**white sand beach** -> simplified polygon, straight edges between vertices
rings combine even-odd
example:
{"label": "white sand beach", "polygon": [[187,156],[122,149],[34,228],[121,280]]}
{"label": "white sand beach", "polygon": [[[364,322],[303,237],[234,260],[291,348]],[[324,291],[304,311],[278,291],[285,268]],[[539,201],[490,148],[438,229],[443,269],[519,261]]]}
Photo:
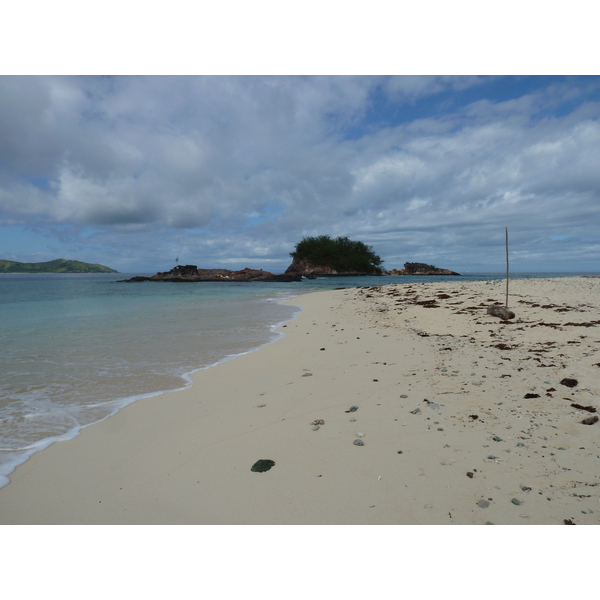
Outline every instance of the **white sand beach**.
{"label": "white sand beach", "polygon": [[[286,336],[258,350],[194,374],[191,388],[138,401],[107,420],[87,428],[75,439],[55,443],[16,469],[9,485],[0,490],[0,524],[455,524],[600,524],[600,423],[583,424],[600,406],[600,277],[511,280],[509,306],[517,318],[506,322],[486,314],[487,305],[504,301],[505,283],[448,281],[440,283],[422,283],[310,293],[289,301],[305,310],[280,329]],[[259,458],[275,461],[267,472],[250,471]],[[573,388],[560,382],[566,379],[577,381]]]}

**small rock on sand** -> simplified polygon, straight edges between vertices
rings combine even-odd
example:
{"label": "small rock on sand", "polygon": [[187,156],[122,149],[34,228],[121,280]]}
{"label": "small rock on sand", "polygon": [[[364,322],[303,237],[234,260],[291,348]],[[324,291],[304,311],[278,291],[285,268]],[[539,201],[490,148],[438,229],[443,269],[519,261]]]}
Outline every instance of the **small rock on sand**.
{"label": "small rock on sand", "polygon": [[275,464],[274,460],[266,459],[259,459],[251,468],[251,472],[265,472],[271,469]]}
{"label": "small rock on sand", "polygon": [[507,309],[507,308],[496,305],[488,306],[487,314],[498,317],[504,320],[512,319],[515,318],[515,313]]}

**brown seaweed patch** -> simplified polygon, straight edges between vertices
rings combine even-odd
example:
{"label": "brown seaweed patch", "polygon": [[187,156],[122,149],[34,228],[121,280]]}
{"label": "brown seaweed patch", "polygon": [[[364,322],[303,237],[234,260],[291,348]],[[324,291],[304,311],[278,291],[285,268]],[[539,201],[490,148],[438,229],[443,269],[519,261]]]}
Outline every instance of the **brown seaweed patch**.
{"label": "brown seaweed patch", "polygon": [[417,305],[423,306],[425,308],[438,308],[439,306],[434,298],[433,300],[429,300],[417,301],[414,303]]}
{"label": "brown seaweed patch", "polygon": [[576,387],[578,385],[578,381],[575,379],[569,378],[565,378],[560,381],[560,384],[570,388]]}
{"label": "brown seaweed patch", "polygon": [[511,350],[517,347],[515,346],[510,346],[504,343],[500,343],[498,344],[491,347],[493,347],[502,350]]}
{"label": "brown seaweed patch", "polygon": [[590,406],[583,406],[581,405],[576,403],[572,403],[571,406],[577,409],[582,410],[584,410],[593,413],[597,412],[597,408]]}

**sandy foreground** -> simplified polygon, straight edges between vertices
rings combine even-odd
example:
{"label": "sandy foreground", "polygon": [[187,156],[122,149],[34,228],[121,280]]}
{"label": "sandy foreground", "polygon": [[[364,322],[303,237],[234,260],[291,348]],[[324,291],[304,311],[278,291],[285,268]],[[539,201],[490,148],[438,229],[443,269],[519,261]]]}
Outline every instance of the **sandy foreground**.
{"label": "sandy foreground", "polygon": [[[600,523],[600,423],[582,424],[600,408],[600,278],[575,278],[511,280],[509,305],[517,318],[506,322],[486,314],[487,305],[504,302],[505,283],[446,281],[309,293],[289,301],[305,310],[279,330],[287,335],[257,351],[194,374],[191,388],[138,401],[102,423],[86,428],[76,439],[57,443],[35,455],[11,475],[11,483],[0,491],[0,524],[564,524],[566,520],[578,525]],[[271,459],[276,465],[264,473],[250,471],[258,459]],[[574,388],[560,383],[564,379],[577,380]]]}

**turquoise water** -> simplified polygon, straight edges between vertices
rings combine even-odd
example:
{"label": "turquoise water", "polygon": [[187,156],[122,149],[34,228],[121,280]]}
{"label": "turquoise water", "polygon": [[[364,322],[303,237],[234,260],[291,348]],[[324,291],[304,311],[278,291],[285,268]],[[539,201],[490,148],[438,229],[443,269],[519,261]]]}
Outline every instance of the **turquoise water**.
{"label": "turquoise water", "polygon": [[189,373],[259,347],[279,337],[273,330],[276,325],[293,317],[297,309],[278,302],[299,293],[281,284],[229,284],[121,283],[115,282],[130,275],[59,275],[0,275],[0,482],[0,486],[7,483],[6,475],[33,453],[58,439],[73,437],[82,427],[106,418],[128,403],[153,393],[189,386]]}
{"label": "turquoise water", "polygon": [[[286,298],[321,289],[430,281],[500,279],[501,274],[472,274],[461,277],[385,277],[327,278],[288,283],[177,283],[157,282],[119,283],[134,274],[2,274],[0,281],[0,487],[9,482],[7,477],[18,464],[56,440],[73,437],[84,427],[112,415],[122,407],[142,397],[190,385],[189,374],[257,348],[280,337],[274,330],[277,325],[294,317],[298,308],[280,304]],[[519,274],[530,277],[565,276],[570,274]]]}

